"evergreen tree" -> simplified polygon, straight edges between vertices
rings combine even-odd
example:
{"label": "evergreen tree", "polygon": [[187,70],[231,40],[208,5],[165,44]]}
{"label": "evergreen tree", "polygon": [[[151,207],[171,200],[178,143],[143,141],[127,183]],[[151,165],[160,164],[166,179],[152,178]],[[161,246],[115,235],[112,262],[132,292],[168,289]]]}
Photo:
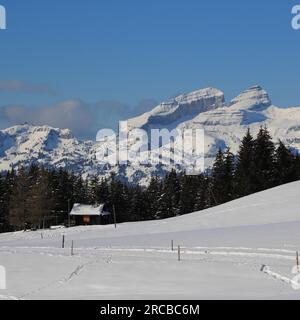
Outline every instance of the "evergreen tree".
{"label": "evergreen tree", "polygon": [[161,182],[158,177],[152,177],[149,185],[146,191],[147,212],[147,219],[151,220],[152,219],[157,219],[158,217],[159,206],[158,203],[162,190],[162,187]]}
{"label": "evergreen tree", "polygon": [[116,218],[118,223],[122,222],[129,221],[131,220],[130,216],[128,190],[128,188],[117,179],[116,179],[114,175],[113,174],[111,178],[110,189],[110,193],[109,202],[110,212],[111,212],[115,211],[116,215]]}
{"label": "evergreen tree", "polygon": [[195,199],[194,210],[192,211],[200,211],[205,209],[209,207],[210,206],[209,201],[210,196],[209,193],[209,183],[210,185],[209,179],[203,175],[199,175],[197,178],[197,189],[195,195]]}
{"label": "evergreen tree", "polygon": [[299,154],[297,154],[294,159],[294,164],[295,170],[296,180],[299,180],[300,178],[300,158]]}
{"label": "evergreen tree", "polygon": [[109,189],[109,185],[107,179],[102,179],[99,186],[99,203],[104,203],[104,204],[109,202],[110,196]]}
{"label": "evergreen tree", "polygon": [[235,176],[235,196],[240,197],[248,195],[254,192],[256,188],[254,184],[255,183],[253,174],[254,172],[254,154],[255,152],[254,147],[255,143],[253,138],[250,132],[250,129],[248,129],[247,133],[243,139],[240,146],[238,154],[237,161]]}
{"label": "evergreen tree", "polygon": [[9,231],[12,229],[9,221],[9,206],[11,197],[13,193],[13,188],[15,184],[16,174],[14,170],[11,170],[6,173],[2,180],[1,205],[1,211],[3,216],[2,225],[0,232],[4,232]]}
{"label": "evergreen tree", "polygon": [[99,178],[96,176],[92,176],[94,177],[90,178],[90,182],[88,187],[89,203],[96,205],[100,205],[101,201],[100,187]]}
{"label": "evergreen tree", "polygon": [[234,197],[234,180],[235,164],[235,160],[234,156],[231,152],[229,148],[225,155],[225,175],[224,180],[225,178],[224,185],[224,202],[232,201],[231,200],[235,198]]}
{"label": "evergreen tree", "polygon": [[211,186],[209,188],[214,201],[214,205],[218,205],[222,203],[224,203],[225,199],[224,192],[225,175],[226,169],[225,162],[225,158],[224,154],[220,148],[217,154],[212,170]]}
{"label": "evergreen tree", "polygon": [[215,162],[213,166],[211,182],[211,188],[210,188],[212,200],[215,202],[215,206],[229,201],[233,199],[233,190],[234,168],[234,157],[228,148],[225,154],[220,149],[217,154]]}
{"label": "evergreen tree", "polygon": [[65,170],[61,169],[55,174],[54,181],[51,183],[54,184],[55,204],[55,211],[61,220],[67,220],[69,212],[74,204],[74,190],[73,190],[75,178],[74,175]]}
{"label": "evergreen tree", "polygon": [[54,208],[53,193],[49,181],[49,176],[47,171],[43,169],[39,169],[34,173],[38,175],[34,180],[34,184],[30,186],[28,197],[28,202],[30,209],[30,224],[36,227],[44,225],[49,220],[53,222],[55,220],[56,224],[64,221],[59,221],[54,218]]}
{"label": "evergreen tree", "polygon": [[148,220],[148,211],[146,199],[146,194],[139,185],[134,188],[133,187],[131,191],[130,202],[130,218],[128,218],[132,221],[143,221]]}
{"label": "evergreen tree", "polygon": [[24,168],[21,167],[15,180],[13,187],[13,191],[10,197],[9,208],[9,223],[14,226],[19,230],[23,229],[24,230],[31,226],[30,219],[30,209],[28,205],[29,187],[29,182]]}
{"label": "evergreen tree", "polygon": [[0,232],[4,232],[8,224],[7,221],[6,203],[5,194],[5,181],[2,175],[0,177]]}
{"label": "evergreen tree", "polygon": [[275,180],[277,185],[283,184],[295,181],[297,180],[297,171],[295,158],[293,154],[289,151],[281,141],[279,141],[279,145],[277,149],[276,148],[275,159]]}
{"label": "evergreen tree", "polygon": [[162,191],[162,194],[158,201],[159,205],[158,217],[161,219],[172,217],[173,217],[179,214],[179,209],[180,189],[180,185],[178,177],[176,171],[173,169],[166,177],[164,183]]}
{"label": "evergreen tree", "polygon": [[254,170],[253,174],[255,181],[255,192],[261,191],[272,187],[275,185],[274,162],[275,162],[274,155],[275,151],[275,147],[270,134],[266,127],[260,129],[260,130],[255,141],[254,148]]}
{"label": "evergreen tree", "polygon": [[178,208],[179,206],[179,213],[180,215],[187,214],[193,212],[194,209],[196,204],[198,187],[198,176],[189,176],[185,174],[184,174],[180,180],[181,188],[179,203]]}
{"label": "evergreen tree", "polygon": [[80,176],[79,176],[74,179],[73,196],[74,203],[86,204],[89,203],[88,186],[86,181]]}

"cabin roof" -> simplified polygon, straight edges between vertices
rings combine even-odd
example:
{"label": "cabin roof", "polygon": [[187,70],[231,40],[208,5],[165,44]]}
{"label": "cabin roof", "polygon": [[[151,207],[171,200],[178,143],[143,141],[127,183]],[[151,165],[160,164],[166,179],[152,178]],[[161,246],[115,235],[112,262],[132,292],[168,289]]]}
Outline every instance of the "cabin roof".
{"label": "cabin roof", "polygon": [[87,205],[83,204],[75,203],[70,213],[71,216],[105,216],[111,214],[108,212],[104,211],[105,204],[101,204],[98,206]]}

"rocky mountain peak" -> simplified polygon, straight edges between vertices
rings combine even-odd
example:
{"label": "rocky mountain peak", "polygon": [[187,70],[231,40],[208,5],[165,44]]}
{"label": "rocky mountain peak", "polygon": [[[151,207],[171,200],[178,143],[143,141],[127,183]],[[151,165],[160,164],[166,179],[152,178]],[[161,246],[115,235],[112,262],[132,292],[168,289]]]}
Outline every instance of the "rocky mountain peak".
{"label": "rocky mountain peak", "polygon": [[257,85],[255,85],[244,91],[230,102],[229,106],[234,106],[238,107],[242,109],[248,109],[255,110],[262,109],[268,107],[272,105],[272,103],[268,94],[266,90],[264,90],[261,86]]}

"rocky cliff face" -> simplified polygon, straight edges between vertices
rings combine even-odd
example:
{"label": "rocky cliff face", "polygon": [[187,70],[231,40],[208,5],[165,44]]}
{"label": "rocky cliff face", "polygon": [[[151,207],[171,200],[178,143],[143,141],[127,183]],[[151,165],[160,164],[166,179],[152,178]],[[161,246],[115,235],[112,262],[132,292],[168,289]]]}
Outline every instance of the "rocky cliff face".
{"label": "rocky cliff face", "polygon": [[151,111],[140,116],[129,120],[129,126],[132,128],[141,128],[145,129],[154,128],[165,126],[170,126],[176,122],[176,121],[181,122],[185,120],[190,119],[201,113],[222,107],[225,101],[223,92],[217,89],[211,88],[207,88],[192,92],[192,93],[181,95],[170,101],[163,102]]}

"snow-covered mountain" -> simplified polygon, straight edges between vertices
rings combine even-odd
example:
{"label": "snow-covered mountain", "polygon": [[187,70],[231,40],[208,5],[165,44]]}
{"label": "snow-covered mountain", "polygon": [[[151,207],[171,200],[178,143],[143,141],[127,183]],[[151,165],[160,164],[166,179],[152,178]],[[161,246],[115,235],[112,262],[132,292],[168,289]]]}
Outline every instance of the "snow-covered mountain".
{"label": "snow-covered mountain", "polygon": [[[224,103],[224,94],[220,91],[216,89],[208,89],[196,91],[203,94],[201,96],[204,100],[206,95],[209,96],[204,109],[199,108],[196,114],[192,113],[186,114],[182,113],[182,117],[173,121],[173,117],[160,117],[164,104],[160,105],[151,112],[134,119],[129,120],[130,127],[147,128],[159,128],[166,127],[170,129],[176,128],[181,130],[190,129],[203,128],[205,132],[205,164],[206,168],[211,166],[219,148],[224,150],[229,147],[233,153],[237,152],[242,138],[249,127],[254,136],[258,132],[261,126],[267,126],[276,143],[281,140],[292,149],[300,151],[300,107],[288,108],[282,108],[274,106],[271,101],[267,92],[259,86],[254,86],[245,91],[228,103]],[[176,112],[179,107],[172,107],[172,112]],[[176,98],[171,105],[176,106]],[[195,96],[194,92],[191,96]]]}
{"label": "snow-covered mountain", "polygon": [[[267,92],[259,86],[255,86],[245,91],[228,103],[225,103],[224,93],[218,89],[210,88],[198,90],[189,94],[181,95],[169,101],[162,103],[151,111],[140,116],[128,120],[128,126],[129,130],[140,128],[145,130],[166,128],[170,130],[175,129],[200,128],[205,130],[205,167],[211,166],[216,153],[220,147],[225,150],[229,146],[232,152],[236,153],[241,140],[248,127],[255,135],[261,126],[267,125],[275,141],[281,140],[290,147],[300,151],[300,108],[280,108],[273,105]],[[21,164],[26,166],[32,163],[38,163],[48,167],[63,167],[83,175],[96,174],[108,176],[112,170],[121,178],[133,183],[140,182],[146,184],[153,174],[163,175],[166,171],[170,170],[170,165],[154,166],[141,165],[137,166],[119,166],[113,167],[100,165],[96,157],[99,143],[88,141],[81,141],[75,138],[69,130],[52,128],[48,126],[34,126],[26,124],[16,126],[0,131],[0,170],[5,171],[12,167],[16,168]]]}
{"label": "snow-covered mountain", "polygon": [[0,131],[0,170],[4,171],[12,167],[16,168],[20,165],[28,165],[32,163],[37,163],[46,166],[64,167],[81,172],[84,168],[89,150],[93,144],[92,142],[81,142],[76,139],[68,129],[55,129],[48,126],[33,126],[25,124],[16,126]]}
{"label": "snow-covered mountain", "polygon": [[76,173],[81,174],[85,177],[89,175],[100,175],[104,177],[109,177],[112,172],[116,173],[121,180],[131,183],[137,183],[141,181],[147,183],[148,177],[155,173],[163,176],[169,168],[145,166],[138,167],[126,166],[113,166],[99,164],[96,155],[99,144],[92,141],[81,141],[74,137],[69,129],[59,129],[46,126],[34,126],[27,124],[23,124],[0,131],[0,171],[4,172],[13,168],[17,170],[21,165],[27,167],[33,164],[41,165],[47,168],[63,168]]}
{"label": "snow-covered mountain", "polygon": [[172,125],[174,127],[178,124],[193,118],[201,113],[223,107],[225,99],[223,92],[217,89],[211,88],[207,88],[205,89],[201,89],[188,94],[181,95],[173,99],[166,102],[163,102],[152,110],[138,117],[128,120],[129,128],[140,128],[147,129],[164,127]]}

